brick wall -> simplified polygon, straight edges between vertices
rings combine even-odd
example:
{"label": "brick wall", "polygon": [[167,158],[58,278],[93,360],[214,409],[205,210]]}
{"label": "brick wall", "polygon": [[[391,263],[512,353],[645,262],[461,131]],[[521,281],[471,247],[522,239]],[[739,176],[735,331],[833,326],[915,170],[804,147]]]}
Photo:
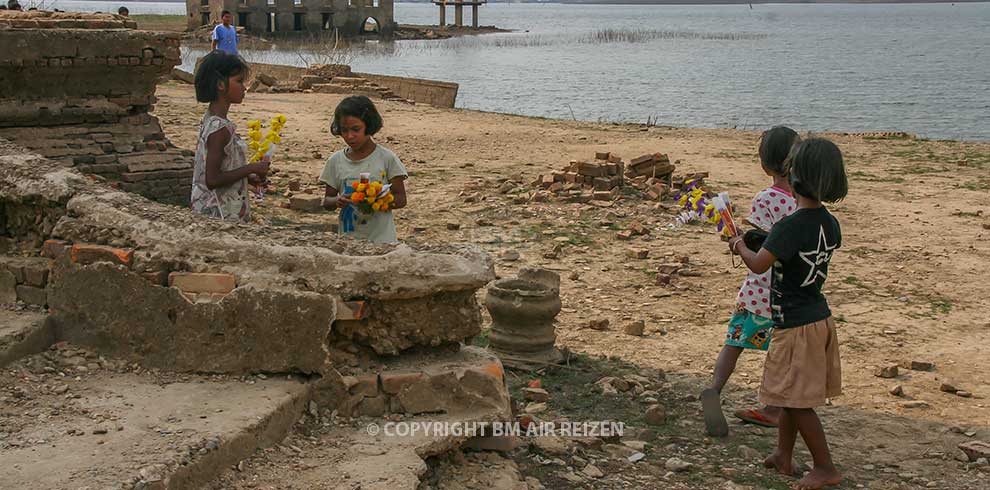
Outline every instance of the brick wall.
{"label": "brick wall", "polygon": [[63,164],[114,181],[119,188],[166,203],[187,204],[190,192],[192,152],[174,147],[165,136],[158,120],[152,114],[157,80],[180,62],[180,34],[136,31],[134,22],[115,15],[29,11],[0,13],[0,88],[0,136]]}

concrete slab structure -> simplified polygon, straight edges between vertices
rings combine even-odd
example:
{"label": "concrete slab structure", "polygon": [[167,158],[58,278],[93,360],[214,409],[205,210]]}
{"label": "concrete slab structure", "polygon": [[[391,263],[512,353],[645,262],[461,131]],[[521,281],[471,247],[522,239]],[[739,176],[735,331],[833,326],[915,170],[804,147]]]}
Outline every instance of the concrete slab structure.
{"label": "concrete slab structure", "polygon": [[295,34],[302,33],[336,32],[343,37],[352,37],[364,34],[376,34],[387,37],[395,31],[394,10],[393,0],[187,0],[187,29],[191,30],[220,23],[221,14],[224,10],[232,12],[234,26],[243,26],[246,31],[253,33]]}
{"label": "concrete slab structure", "polygon": [[60,489],[65,488],[144,488],[177,489],[199,488],[226,468],[251,455],[256,448],[269,446],[281,440],[305,409],[310,389],[309,385],[284,379],[255,380],[251,384],[234,380],[220,381],[201,378],[162,383],[153,376],[102,371],[56,382],[65,387],[49,391],[21,388],[32,398],[17,405],[19,409],[51,411],[48,416],[10,419],[13,431],[0,446],[0,458],[4,463],[4,471],[0,473],[0,488]]}

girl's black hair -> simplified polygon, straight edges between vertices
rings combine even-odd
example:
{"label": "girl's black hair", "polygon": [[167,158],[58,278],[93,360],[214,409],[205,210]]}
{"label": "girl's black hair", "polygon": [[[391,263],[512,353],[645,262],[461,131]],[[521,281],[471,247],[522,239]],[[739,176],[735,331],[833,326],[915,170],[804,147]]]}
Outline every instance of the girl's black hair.
{"label": "girl's black hair", "polygon": [[218,85],[221,80],[225,85],[231,76],[241,75],[246,79],[249,73],[249,65],[239,56],[227,53],[221,50],[215,50],[205,56],[196,71],[194,82],[197,101],[205,103],[216,101],[219,96]]}
{"label": "girl's black hair", "polygon": [[812,138],[798,143],[792,150],[787,162],[788,177],[793,191],[802,196],[825,202],[836,202],[842,200],[848,193],[848,184],[842,154],[838,147],[830,141],[822,138]]}
{"label": "girl's black hair", "polygon": [[782,126],[776,126],[763,132],[760,139],[759,152],[760,159],[764,168],[781,176],[786,175],[785,162],[792,148],[800,139],[798,133],[788,127]]}
{"label": "girl's black hair", "polygon": [[338,137],[341,133],[340,125],[343,118],[348,116],[357,118],[363,121],[366,127],[365,133],[370,136],[376,134],[383,126],[383,120],[377,109],[371,100],[365,96],[360,95],[358,96],[350,96],[342,100],[335,109],[333,120],[331,126],[331,133]]}

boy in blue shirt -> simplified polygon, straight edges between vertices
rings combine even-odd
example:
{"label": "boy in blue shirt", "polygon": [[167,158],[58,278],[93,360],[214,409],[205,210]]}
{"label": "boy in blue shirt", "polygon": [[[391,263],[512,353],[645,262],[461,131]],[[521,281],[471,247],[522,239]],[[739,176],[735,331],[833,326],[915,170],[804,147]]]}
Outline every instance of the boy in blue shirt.
{"label": "boy in blue shirt", "polygon": [[229,54],[238,55],[237,44],[237,37],[235,28],[231,24],[232,20],[232,16],[231,12],[226,10],[222,12],[221,18],[222,24],[217,25],[214,29],[212,35],[212,50],[219,49]]}

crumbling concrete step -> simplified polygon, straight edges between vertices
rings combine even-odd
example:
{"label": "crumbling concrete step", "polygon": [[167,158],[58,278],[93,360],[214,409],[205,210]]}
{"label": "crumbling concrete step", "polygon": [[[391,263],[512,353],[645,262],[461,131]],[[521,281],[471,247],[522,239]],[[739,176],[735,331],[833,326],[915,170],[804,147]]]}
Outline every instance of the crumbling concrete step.
{"label": "crumbling concrete step", "polygon": [[[214,479],[224,469],[251,455],[256,449],[281,441],[302,413],[309,398],[310,386],[296,381],[272,378],[248,382],[209,377],[184,376],[180,380],[172,375],[124,373],[90,369],[65,377],[32,368],[49,361],[53,355],[28,358],[0,372],[0,386],[10,386],[14,397],[10,397],[3,430],[9,432],[0,443],[0,456],[4,469],[0,473],[0,488],[60,489],[95,488],[194,489]],[[58,371],[70,369],[56,365]]]}
{"label": "crumbling concrete step", "polygon": [[409,353],[397,357],[384,359],[385,369],[343,376],[350,397],[337,408],[341,414],[347,416],[363,415],[377,417],[389,414],[414,415],[428,413],[459,414],[492,413],[507,419],[511,414],[510,397],[505,381],[503,366],[497,357],[485,349],[467,345],[454,352],[444,349],[429,352]]}
{"label": "crumbling concrete step", "polygon": [[47,320],[47,314],[42,312],[27,310],[20,311],[4,309],[0,309],[0,367],[5,366],[21,358],[44,351],[55,342],[55,333],[52,323]]}

